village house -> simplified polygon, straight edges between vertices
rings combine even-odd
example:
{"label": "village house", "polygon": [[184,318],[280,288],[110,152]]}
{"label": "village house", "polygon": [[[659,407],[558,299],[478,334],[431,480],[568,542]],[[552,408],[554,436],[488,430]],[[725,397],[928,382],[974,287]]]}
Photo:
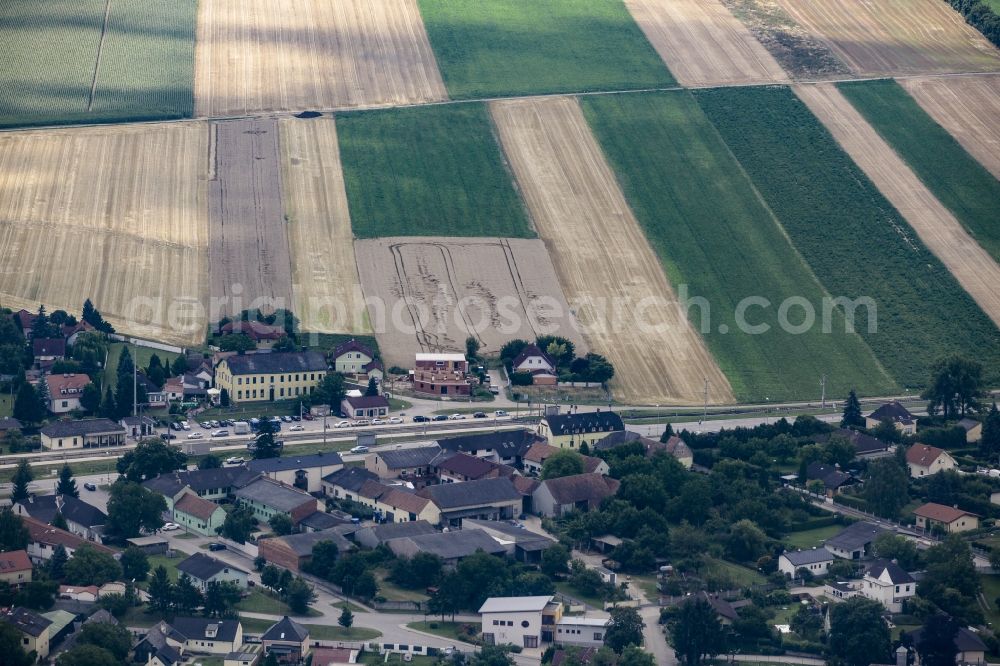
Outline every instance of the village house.
{"label": "village house", "polygon": [[380,477],[375,473],[361,467],[345,467],[324,477],[321,482],[321,491],[323,495],[337,499],[345,499],[349,501],[356,501],[358,491],[367,481],[377,481]]}
{"label": "village house", "polygon": [[839,465],[830,465],[816,461],[807,465],[806,472],[807,486],[809,486],[809,482],[817,481],[823,485],[824,494],[830,498],[841,491],[845,486],[853,484],[855,480],[853,476],[840,470]]}
{"label": "village house", "polygon": [[[955,663],[962,665],[980,665],[985,666],[989,663],[986,657],[987,647],[983,641],[976,633],[965,627],[959,627],[953,641],[955,648]],[[924,628],[919,628],[908,633],[911,645],[921,645]],[[920,654],[915,654],[913,666],[921,666]]]}
{"label": "village house", "polygon": [[457,531],[439,532],[399,537],[386,541],[385,545],[399,558],[411,558],[420,553],[429,553],[440,558],[446,568],[453,569],[460,561],[481,551],[493,555],[504,556],[506,552],[505,548],[485,533],[481,531],[455,530]]}
{"label": "village house", "polygon": [[964,418],[959,421],[957,425],[965,430],[967,443],[978,443],[982,437],[982,432],[983,424],[979,421],[969,418]]}
{"label": "village house", "polygon": [[223,525],[227,514],[221,505],[202,498],[186,487],[173,503],[172,514],[173,521],[187,530],[203,536],[214,536]]}
{"label": "village house", "polygon": [[323,541],[332,541],[337,548],[338,552],[342,554],[352,550],[356,547],[335,528],[329,530],[301,533],[263,539],[258,540],[259,555],[269,562],[293,572],[300,572],[311,560],[314,546]]}
{"label": "village house", "polygon": [[357,419],[366,418],[381,418],[389,415],[390,407],[388,400],[383,396],[380,395],[376,396],[345,396],[342,401],[340,407],[341,414],[346,418],[353,418]]}
{"label": "village house", "polygon": [[535,344],[528,344],[512,362],[512,372],[525,372],[531,374],[535,385],[554,385],[558,383],[558,378],[556,374],[556,364],[552,357],[543,351]]}
{"label": "village house", "polygon": [[429,521],[418,520],[409,522],[376,524],[359,527],[350,534],[350,538],[360,545],[374,549],[390,540],[405,537],[436,533],[437,531]]}
{"label": "village house", "polygon": [[224,324],[220,329],[220,333],[224,335],[244,335],[253,340],[257,347],[261,349],[270,349],[277,341],[286,336],[286,331],[282,326],[265,324],[261,322],[236,320]]}
{"label": "village house", "polygon": [[133,648],[134,655],[133,662],[150,666],[176,666],[186,659],[183,657],[185,638],[164,621],[161,621],[151,627]]}
{"label": "village house", "polygon": [[34,338],[32,341],[32,348],[34,361],[42,363],[49,362],[65,358],[66,353],[66,342],[64,338],[60,337],[58,338]]}
{"label": "village house", "polygon": [[48,396],[48,410],[54,414],[62,414],[82,409],[80,401],[84,388],[92,383],[88,375],[82,374],[65,374],[47,375],[45,379]]}
{"label": "village house", "polygon": [[4,582],[14,587],[18,587],[32,581],[33,566],[25,550],[14,550],[16,551],[0,552],[0,582]]}
{"label": "village house", "polygon": [[586,473],[542,481],[532,495],[532,502],[534,510],[537,514],[548,517],[558,517],[572,511],[587,511],[598,507],[604,499],[615,494],[620,486],[620,481],[598,474]]}
{"label": "village house", "polygon": [[337,346],[331,354],[331,358],[334,371],[346,375],[369,375],[381,378],[382,372],[381,363],[376,360],[374,351],[366,345],[355,340],[351,339]]}
{"label": "village house", "polygon": [[563,616],[563,605],[551,596],[535,596],[531,597],[489,597],[479,609],[483,641],[489,645],[511,644],[526,648],[538,648],[541,643],[554,641],[557,624]]}
{"label": "village house", "polygon": [[87,545],[95,550],[114,556],[115,551],[99,543],[89,541],[67,531],[53,526],[29,516],[21,516],[22,523],[28,529],[29,537],[27,552],[33,563],[43,563],[50,560],[57,546],[62,546],[70,558],[76,550]]}
{"label": "village house", "polygon": [[538,423],[537,434],[546,438],[549,444],[556,447],[577,449],[584,444],[592,447],[609,433],[625,430],[624,424],[619,415],[613,412],[597,410],[593,412],[547,415]]}
{"label": "village house", "polygon": [[234,497],[237,504],[249,508],[260,522],[265,523],[278,514],[288,515],[293,525],[297,525],[301,519],[320,509],[317,499],[303,491],[266,478],[259,478],[234,492]]}
{"label": "village house", "polygon": [[440,521],[442,525],[453,527],[460,526],[464,518],[475,518],[489,520],[508,520],[520,515],[522,506],[522,496],[508,477],[429,486],[419,491],[418,495],[431,500],[440,509]]}
{"label": "village house", "polygon": [[122,418],[119,422],[126,430],[127,437],[138,439],[151,436],[155,436],[155,427],[156,421],[150,417],[144,416],[127,416]]}
{"label": "village house", "polygon": [[489,478],[496,478],[502,476],[510,476],[515,472],[512,468],[500,465],[485,459],[463,453],[455,453],[438,459],[434,464],[440,483],[458,483]]}
{"label": "village house", "polygon": [[181,494],[186,488],[203,499],[218,503],[231,499],[236,490],[256,479],[260,476],[242,466],[225,466],[220,468],[209,469],[181,470],[160,475],[141,484],[148,489],[164,496],[167,504],[167,510],[172,512],[175,500],[180,499]]}
{"label": "village house", "polygon": [[126,444],[126,429],[107,418],[66,421],[58,421],[48,424],[40,430],[40,438],[42,449],[57,450],[122,446]]}
{"label": "village house", "polygon": [[[534,444],[524,454],[522,458],[525,474],[540,475],[545,461],[550,457],[563,449],[539,442]],[[585,473],[594,473],[606,475],[610,472],[609,467],[603,459],[591,456],[581,455],[583,460]]]}
{"label": "village house", "polygon": [[209,556],[203,553],[195,553],[177,564],[177,570],[182,573],[186,573],[192,580],[193,584],[203,592],[207,590],[210,583],[218,583],[231,582],[236,584],[241,589],[246,589],[248,585],[249,573],[237,567]]}
{"label": "village house", "polygon": [[327,365],[324,356],[317,352],[297,352],[252,354],[229,356],[220,361],[216,368],[215,387],[220,390],[226,390],[230,400],[233,404],[291,399],[310,394],[327,374]]}
{"label": "village house", "polygon": [[979,529],[979,515],[953,507],[935,503],[927,503],[913,510],[916,520],[916,527],[930,531],[936,529],[940,529],[947,533],[955,533]]}
{"label": "village house", "polygon": [[343,460],[337,452],[319,452],[315,454],[299,456],[288,456],[250,461],[246,466],[250,471],[310,493],[316,493],[321,492],[322,478],[343,468]]}
{"label": "village house", "polygon": [[498,521],[488,521],[465,518],[462,523],[462,531],[481,530],[504,547],[507,555],[516,561],[534,564],[540,563],[543,551],[556,544],[555,540],[527,529],[512,525],[508,522]]}
{"label": "village house", "polygon": [[45,523],[52,524],[57,514],[64,518],[69,532],[89,541],[100,542],[107,519],[106,514],[96,507],[71,495],[33,495],[14,505],[13,509],[16,514],[23,516],[27,515]]}
{"label": "village house", "polygon": [[375,498],[373,507],[377,518],[386,522],[408,522],[422,520],[436,525],[441,519],[441,512],[434,502],[429,498],[418,496],[412,492],[395,487],[386,487],[385,491]]}
{"label": "village house", "polygon": [[942,449],[924,444],[913,444],[906,452],[906,459],[911,478],[919,478],[955,468],[957,463],[952,456]]}
{"label": "village house", "polygon": [[435,445],[411,448],[381,451],[365,456],[365,468],[382,479],[400,478],[415,481],[432,479],[434,474],[434,462],[442,453],[441,448]]}
{"label": "village house", "polygon": [[785,551],[778,559],[778,570],[790,577],[797,577],[800,569],[804,569],[814,576],[825,576],[831,563],[835,560],[834,556],[825,548],[815,548],[808,550]]}
{"label": "village house", "polygon": [[288,616],[284,616],[281,620],[274,624],[262,635],[261,640],[265,657],[274,654],[279,664],[299,664],[307,658],[310,652],[309,631],[305,626],[291,620]]}
{"label": "village house", "polygon": [[99,593],[99,589],[97,585],[83,586],[78,586],[60,585],[58,592],[59,598],[64,599],[83,602],[93,602],[97,601]]}
{"label": "village house", "polygon": [[532,432],[525,429],[515,429],[448,437],[437,440],[437,444],[443,451],[460,452],[479,457],[498,463],[508,465],[517,465],[521,463],[523,454],[536,442],[543,441]]}
{"label": "village house", "polygon": [[876,428],[881,423],[887,421],[892,424],[902,433],[908,435],[914,435],[916,432],[916,417],[897,401],[892,401],[881,406],[870,414],[865,417],[866,424],[865,427],[869,430]]}
{"label": "village house", "polygon": [[904,600],[916,595],[916,582],[913,577],[894,562],[886,560],[877,560],[869,568],[865,574],[858,589],[862,595],[880,603],[889,611],[893,613],[898,613],[902,611],[902,605]]}
{"label": "village house", "polygon": [[35,652],[38,658],[43,660],[48,657],[50,648],[49,635],[49,628],[52,622],[34,611],[21,607],[15,607],[0,614],[0,621],[9,625],[18,631],[21,636],[21,647],[25,653]]}
{"label": "village house", "polygon": [[592,617],[564,615],[557,623],[554,639],[557,644],[586,647],[599,647],[604,645],[604,639],[607,628],[610,623],[610,619],[606,617]]}
{"label": "village house", "polygon": [[360,655],[360,650],[348,647],[314,647],[311,652],[312,656],[311,666],[350,666],[358,663],[358,659]]}
{"label": "village house", "polygon": [[839,428],[830,433],[822,433],[815,436],[816,442],[824,444],[834,437],[846,439],[854,446],[856,458],[865,459],[873,459],[890,455],[894,447],[890,444],[858,430],[846,428]]}
{"label": "village house", "polygon": [[215,619],[196,617],[176,617],[170,624],[171,630],[183,640],[182,645],[186,651],[205,654],[224,655],[240,649],[243,644],[243,628],[241,622],[237,619]]}
{"label": "village house", "polygon": [[471,384],[467,378],[467,374],[469,369],[468,362],[463,354],[457,353],[417,353],[415,357],[415,366],[412,376],[412,388],[415,392],[439,396],[469,396],[471,391]]}
{"label": "village house", "polygon": [[8,417],[0,417],[0,443],[4,440],[9,433],[20,433],[23,426],[19,420]]}
{"label": "village house", "polygon": [[842,559],[859,560],[869,555],[871,546],[877,537],[886,530],[874,524],[862,521],[849,525],[824,543],[825,548],[833,555]]}

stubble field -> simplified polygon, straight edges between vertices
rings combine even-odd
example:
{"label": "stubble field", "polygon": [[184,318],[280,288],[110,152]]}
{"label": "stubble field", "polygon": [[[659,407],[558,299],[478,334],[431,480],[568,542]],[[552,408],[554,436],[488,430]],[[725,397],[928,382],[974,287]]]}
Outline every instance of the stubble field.
{"label": "stubble field", "polygon": [[372,321],[386,365],[410,366],[416,352],[441,351],[464,351],[467,336],[478,337],[484,353],[498,353],[504,343],[513,338],[533,339],[542,333],[560,335],[573,340],[581,354],[588,349],[573,323],[573,319],[545,247],[541,240],[484,238],[432,238],[382,238],[375,240],[359,240],[354,244],[357,262]]}
{"label": "stubble field", "polygon": [[637,23],[680,83],[686,86],[702,86],[781,82],[787,81],[788,77],[774,58],[753,36],[745,26],[718,0],[625,0],[626,5]]}
{"label": "stubble field", "polygon": [[865,0],[778,0],[783,9],[798,23],[827,43],[855,74],[869,76],[886,75],[997,71],[1000,67],[1000,53],[978,31],[967,24],[958,12],[941,0],[886,0],[878,3]]}
{"label": "stubble field", "polygon": [[430,102],[448,98],[422,23],[416,0],[304,0],[293,4],[276,0],[202,0],[200,8],[195,85],[195,113],[199,116],[239,115],[259,111],[326,109]]}
{"label": "stubble field", "polygon": [[[71,129],[0,134],[0,300],[6,306],[36,310],[39,303],[76,312],[89,297],[120,331],[177,344],[201,343],[204,333],[204,318],[184,316],[205,302],[208,233],[205,170],[208,134],[203,123]],[[170,307],[176,308],[180,328],[168,324]]]}
{"label": "stubble field", "polygon": [[280,120],[282,159],[282,175],[291,259],[294,303],[293,310],[300,319],[303,330],[323,333],[368,332],[369,328],[353,248],[353,236],[338,147],[336,125],[332,119],[299,120],[290,118]]}
{"label": "stubble field", "polygon": [[688,319],[632,213],[575,99],[567,97],[491,103],[491,107],[502,141],[538,231],[548,250],[570,303],[581,303],[576,311],[591,349],[608,357],[617,370],[613,385],[619,400],[672,403],[698,403],[704,399],[707,380],[710,402],[732,402],[731,386]]}

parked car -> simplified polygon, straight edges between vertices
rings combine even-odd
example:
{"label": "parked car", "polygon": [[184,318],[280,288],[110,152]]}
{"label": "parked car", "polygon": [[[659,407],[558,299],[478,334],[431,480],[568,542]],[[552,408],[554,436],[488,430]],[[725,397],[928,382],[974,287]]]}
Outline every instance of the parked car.
{"label": "parked car", "polygon": [[211,428],[211,426],[209,422],[202,422],[199,424],[203,429],[207,429],[206,430]]}
{"label": "parked car", "polygon": [[182,429],[186,431],[190,430],[190,424],[186,421],[181,421],[180,424]]}
{"label": "parked car", "polygon": [[433,421],[446,421],[450,418],[446,415],[441,414],[433,416]]}
{"label": "parked car", "polygon": [[162,526],[162,531],[174,531],[179,529],[179,525],[175,523],[171,522],[167,522]]}
{"label": "parked car", "polygon": [[228,549],[225,544],[217,543],[210,543],[208,547],[209,551],[220,551]]}
{"label": "parked car", "polygon": [[171,429],[177,431],[181,431],[182,429],[181,425],[177,422],[173,422],[169,425]]}
{"label": "parked car", "polygon": [[[204,435],[202,432],[195,431],[187,435],[187,439],[192,440],[199,439],[203,439]],[[215,436],[214,433],[213,436]]]}
{"label": "parked car", "polygon": [[301,417],[297,415],[292,415],[291,417],[292,421],[298,422],[301,421]]}
{"label": "parked car", "polygon": [[508,412],[504,410],[498,409],[499,410],[495,410],[494,415],[498,417],[504,417],[509,416]]}
{"label": "parked car", "polygon": [[393,424],[399,424],[403,423],[403,419],[400,417],[391,417],[388,421],[388,423]]}
{"label": "parked car", "polygon": [[304,420],[311,421],[315,419],[316,418],[312,415],[308,413],[304,413],[302,417]]}
{"label": "parked car", "polygon": [[226,458],[225,463],[229,465],[237,465],[242,464],[245,460],[243,457],[237,456]]}
{"label": "parked car", "polygon": [[367,453],[369,452],[369,446],[359,445],[350,449],[350,453],[356,454]]}
{"label": "parked car", "polygon": [[228,430],[222,429],[213,432],[211,436],[214,437],[227,437],[229,434]]}
{"label": "parked car", "polygon": [[384,420],[377,418],[376,418],[371,421],[372,426],[373,425],[385,425],[386,422]]}
{"label": "parked car", "polygon": [[352,426],[351,422],[346,420],[342,420],[342,421],[337,422],[333,427],[338,429],[343,428],[348,428]]}
{"label": "parked car", "polygon": [[366,419],[358,419],[353,422],[353,426],[357,427],[362,426],[367,426],[372,425],[370,421]]}
{"label": "parked car", "polygon": [[165,432],[160,435],[160,438],[166,441],[172,440],[177,438],[177,435],[174,434],[169,432]]}
{"label": "parked car", "polygon": [[416,423],[430,422],[428,421],[432,420],[426,416],[421,415],[417,415],[412,417],[412,421]]}
{"label": "parked car", "polygon": [[281,421],[288,423],[292,422],[292,420],[291,416],[287,415],[281,417]]}
{"label": "parked car", "polygon": [[473,414],[473,418],[479,419],[486,418],[487,418],[486,414],[483,412],[476,412]]}
{"label": "parked car", "polygon": [[463,420],[466,418],[465,415],[458,413],[454,413],[447,418],[450,420]]}
{"label": "parked car", "polygon": [[216,420],[210,420],[209,423],[211,428],[219,428],[220,426],[220,422]]}
{"label": "parked car", "polygon": [[297,424],[292,426],[288,430],[292,432],[303,431],[306,429],[301,424]]}
{"label": "parked car", "polygon": [[86,482],[85,484],[84,482],[84,488],[89,491],[96,491],[97,487],[94,483],[90,482]]}

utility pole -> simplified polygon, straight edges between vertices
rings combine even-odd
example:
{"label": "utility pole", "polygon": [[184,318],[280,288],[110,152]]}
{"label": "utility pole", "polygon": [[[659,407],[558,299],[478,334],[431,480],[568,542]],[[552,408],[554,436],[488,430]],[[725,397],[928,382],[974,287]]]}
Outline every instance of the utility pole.
{"label": "utility pole", "polygon": [[707,404],[709,387],[709,383],[706,377],[704,381],[705,385],[704,392],[703,415],[703,419],[698,423],[702,423],[707,417]]}
{"label": "utility pole", "polygon": [[134,353],[132,358],[133,364],[133,417],[137,416],[137,353]]}
{"label": "utility pole", "polygon": [[826,375],[824,374],[821,378],[821,402],[822,408],[826,408],[825,397],[825,393]]}

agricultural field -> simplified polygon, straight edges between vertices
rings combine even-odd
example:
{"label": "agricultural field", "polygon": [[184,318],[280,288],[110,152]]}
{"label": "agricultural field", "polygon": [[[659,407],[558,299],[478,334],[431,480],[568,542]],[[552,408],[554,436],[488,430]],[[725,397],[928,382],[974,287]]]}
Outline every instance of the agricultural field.
{"label": "agricultural field", "polygon": [[[615,171],[634,213],[673,285],[687,285],[690,297],[705,298],[710,305],[710,324],[702,328],[702,308],[690,309],[691,324],[700,330],[740,401],[788,400],[819,396],[819,377],[828,374],[827,391],[832,395],[845,395],[852,387],[867,395],[886,395],[898,390],[860,335],[845,333],[843,313],[835,311],[831,334],[817,328],[795,335],[781,329],[776,309],[788,297],[803,297],[820,312],[826,292],[789,242],[781,227],[753,189],[752,184],[690,94],[684,91],[585,98],[581,103],[596,136]],[[763,335],[741,332],[734,315],[741,299],[763,295],[773,306],[755,310],[748,320],[771,327]]]}
{"label": "agricultural field", "polygon": [[790,89],[780,87],[703,90],[693,93],[785,230],[792,243],[833,298],[870,298],[876,309],[858,307],[855,327],[890,374],[904,388],[924,385],[933,365],[940,357],[974,351],[987,369],[987,382],[996,382],[1000,351],[1000,332],[885,198]]}
{"label": "agricultural field", "polygon": [[0,126],[186,117],[191,115],[195,24],[197,0],[178,0],[167,3],[151,3],[132,0],[54,0],[41,3],[8,2],[0,4],[0,69]]}
{"label": "agricultural field", "polygon": [[855,74],[867,76],[961,72],[983,72],[1000,70],[1000,52],[974,28],[966,24],[962,16],[942,0],[897,0],[874,3],[867,0],[777,0],[784,11],[796,22],[827,44]]}
{"label": "agricultural field", "polygon": [[620,0],[489,0],[419,0],[420,9],[449,94],[454,99],[587,91],[637,89],[669,86],[675,82]]}
{"label": "agricultural field", "polygon": [[349,113],[338,115],[337,124],[344,175],[354,235],[360,239],[393,236],[534,237],[533,231],[493,133],[488,112],[481,103]]}
{"label": "agricultural field", "polygon": [[543,333],[563,336],[574,342],[580,355],[588,350],[578,332],[545,247],[541,240],[484,238],[396,238],[356,241],[355,250],[362,285],[369,304],[369,312],[385,365],[410,366],[416,352],[443,351],[464,351],[466,339],[471,336],[480,339],[483,353],[498,353],[503,344],[513,338],[533,339]]}
{"label": "agricultural field", "polygon": [[981,76],[909,78],[898,81],[933,120],[943,127],[975,158],[998,179],[1000,179],[1000,76],[992,75]]}
{"label": "agricultural field", "polygon": [[353,250],[353,238],[334,120],[323,118],[305,120],[286,118],[279,122],[282,156],[282,176],[292,272],[293,310],[300,319],[302,330],[318,333],[366,332],[370,331]]}
{"label": "agricultural field", "polygon": [[37,310],[39,304],[76,312],[89,297],[118,331],[177,344],[199,343],[203,337],[205,320],[191,308],[205,303],[208,235],[205,158],[209,136],[203,123],[183,123],[13,132],[0,135],[0,257],[0,301],[7,307]]}
{"label": "agricultural field", "polygon": [[419,103],[443,100],[447,97],[415,0],[304,0],[293,4],[277,0],[202,0],[200,7],[195,83],[195,113],[199,116],[239,115],[258,111],[307,110]]}
{"label": "agricultural field", "polygon": [[[942,127],[933,120],[902,87],[892,80],[838,84],[839,90],[913,171],[934,195],[958,220],[985,251],[996,261],[1000,261],[1000,181],[964,150],[962,146]],[[991,285],[1000,293],[1000,273],[991,278]],[[1000,128],[1000,116],[993,121]]]}
{"label": "agricultural field", "polygon": [[210,126],[211,136],[209,186],[209,279],[213,304],[209,315],[210,323],[227,314],[236,314],[247,308],[291,308],[291,267],[287,226],[282,206],[278,122],[272,119],[213,122]]}
{"label": "agricultural field", "polygon": [[658,0],[625,0],[625,4],[641,29],[680,83],[686,86],[703,86],[779,82],[787,81],[788,77],[774,58],[737,18],[733,16],[719,0],[673,0],[669,3]]}
{"label": "agricultural field", "polygon": [[732,402],[734,393],[696,329],[689,322],[672,287],[619,188],[615,178],[589,128],[576,98],[553,97],[495,102],[491,106],[499,133],[540,236],[548,247],[562,286],[582,325],[585,338],[593,350],[608,357],[617,370],[612,386],[618,400],[646,403],[699,403],[704,400],[707,380],[710,402]]}
{"label": "agricultural field", "polygon": [[[867,121],[833,83],[804,85],[795,88],[797,95],[823,123],[840,145],[909,224],[923,242],[941,261],[966,291],[996,324],[1000,326],[1000,269],[995,260],[968,232],[927,186],[927,179],[921,180],[900,157],[899,147],[889,145]],[[928,118],[929,128],[913,128],[918,131],[926,129],[932,132],[927,141],[934,142],[934,130],[961,151],[951,138]],[[909,119],[900,108],[893,116],[901,127]],[[991,179],[989,174],[962,152],[962,156]],[[979,196],[981,192],[969,191],[968,195]],[[947,145],[944,153],[941,158],[947,159]],[[920,109],[910,101],[916,111]]]}

